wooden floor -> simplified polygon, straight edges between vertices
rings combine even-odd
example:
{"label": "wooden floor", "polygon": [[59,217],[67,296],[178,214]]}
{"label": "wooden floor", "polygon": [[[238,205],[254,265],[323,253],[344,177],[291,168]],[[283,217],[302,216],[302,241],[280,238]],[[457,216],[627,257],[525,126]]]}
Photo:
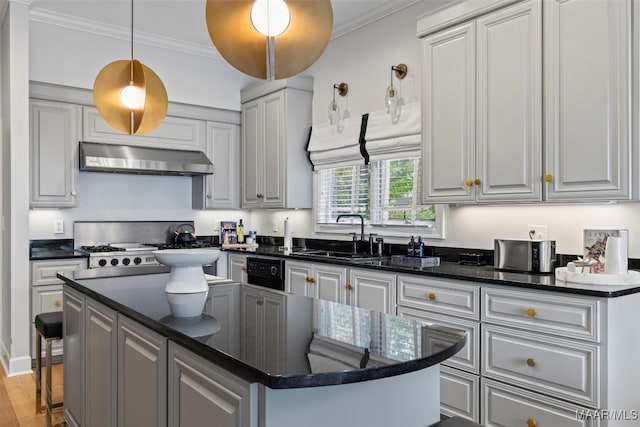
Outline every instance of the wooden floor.
{"label": "wooden floor", "polygon": [[[37,415],[35,412],[35,373],[23,375],[15,376],[8,378],[0,364],[0,427],[14,427],[18,426],[23,427],[42,427],[46,426],[46,418],[45,411]],[[63,369],[63,364],[55,364],[53,367],[53,382],[52,380],[53,401],[56,402],[62,399],[63,387],[62,377]],[[53,411],[53,423],[63,423],[62,409],[59,408]],[[45,370],[43,366],[42,375],[42,402],[45,403],[46,395]]]}

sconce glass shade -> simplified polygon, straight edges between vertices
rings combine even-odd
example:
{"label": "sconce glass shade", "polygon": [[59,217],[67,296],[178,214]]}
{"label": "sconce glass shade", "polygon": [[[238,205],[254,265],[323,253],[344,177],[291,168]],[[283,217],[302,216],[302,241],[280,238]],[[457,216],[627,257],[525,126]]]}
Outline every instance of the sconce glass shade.
{"label": "sconce glass shade", "polygon": [[[217,50],[232,66],[246,74],[261,79],[271,78],[282,79],[298,74],[306,69],[317,60],[328,44],[333,26],[333,13],[330,0],[287,0],[286,5],[290,13],[289,25],[279,36],[267,38],[255,28],[251,18],[251,10],[255,2],[254,0],[207,0],[205,14],[209,35]],[[274,41],[273,60],[271,64],[272,74],[267,73],[268,39]]]}
{"label": "sconce glass shade", "polygon": [[387,114],[394,116],[397,114],[398,108],[398,98],[397,93],[395,88],[392,85],[387,88],[385,98],[385,102],[386,110]]}
{"label": "sconce glass shade", "polygon": [[[119,60],[106,65],[98,74],[94,83],[93,92],[95,104],[101,116],[112,126],[118,130],[131,134],[144,134],[156,128],[164,120],[168,107],[168,99],[165,87],[159,77],[148,67],[136,60]],[[128,96],[131,92],[135,93],[133,104],[123,104],[123,96],[129,102]]]}
{"label": "sconce glass shade", "polygon": [[274,37],[279,35],[285,31],[289,25],[290,19],[290,12],[284,0],[256,0],[251,9],[251,22],[256,30],[265,36]]}
{"label": "sconce glass shade", "polygon": [[332,100],[329,105],[328,111],[328,115],[329,121],[331,125],[336,125],[340,123],[341,115],[340,108],[336,101]]}

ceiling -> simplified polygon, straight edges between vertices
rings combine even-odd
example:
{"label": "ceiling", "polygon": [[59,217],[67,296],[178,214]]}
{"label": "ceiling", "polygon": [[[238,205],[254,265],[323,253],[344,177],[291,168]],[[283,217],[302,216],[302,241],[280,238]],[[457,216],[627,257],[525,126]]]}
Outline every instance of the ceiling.
{"label": "ceiling", "polygon": [[[153,37],[190,45],[212,47],[204,19],[205,0],[134,0],[134,33],[146,38]],[[31,18],[63,21],[68,25],[81,25],[85,28],[96,28],[97,32],[105,29],[130,31],[131,5],[130,0],[34,0],[31,7]],[[332,0],[334,16],[334,27],[332,38],[336,38],[349,32],[413,4],[420,0]]]}

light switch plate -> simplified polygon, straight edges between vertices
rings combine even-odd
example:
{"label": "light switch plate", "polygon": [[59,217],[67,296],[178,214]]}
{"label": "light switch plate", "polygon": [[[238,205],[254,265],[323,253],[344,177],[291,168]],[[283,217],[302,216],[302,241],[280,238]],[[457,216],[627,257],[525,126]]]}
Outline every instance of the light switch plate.
{"label": "light switch plate", "polygon": [[64,221],[62,220],[54,220],[54,234],[63,234],[64,232]]}

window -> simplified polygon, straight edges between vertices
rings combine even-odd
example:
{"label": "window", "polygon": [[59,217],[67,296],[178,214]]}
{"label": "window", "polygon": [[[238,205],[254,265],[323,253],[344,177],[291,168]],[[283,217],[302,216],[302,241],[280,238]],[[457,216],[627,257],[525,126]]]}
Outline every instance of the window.
{"label": "window", "polygon": [[320,227],[324,224],[335,224],[339,214],[361,214],[370,227],[413,227],[434,228],[439,224],[435,205],[421,205],[419,200],[421,191],[420,166],[420,158],[407,158],[394,160],[376,160],[367,165],[350,166],[319,170],[317,174],[316,197],[316,223]]}

